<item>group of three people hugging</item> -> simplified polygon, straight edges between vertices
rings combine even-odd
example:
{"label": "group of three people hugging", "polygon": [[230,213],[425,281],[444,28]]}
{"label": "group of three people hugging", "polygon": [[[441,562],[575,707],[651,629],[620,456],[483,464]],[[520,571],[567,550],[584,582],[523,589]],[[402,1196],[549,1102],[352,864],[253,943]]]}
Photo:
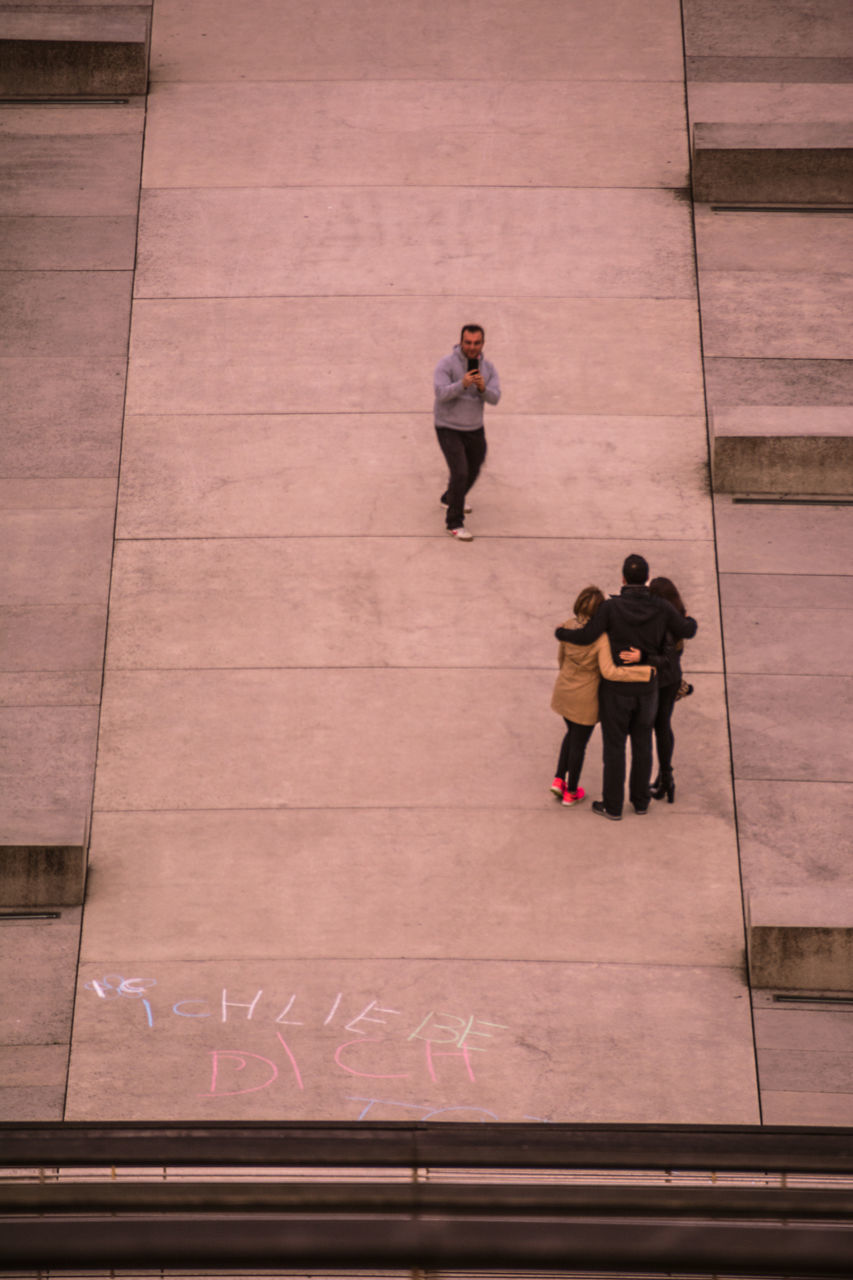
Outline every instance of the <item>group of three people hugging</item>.
{"label": "group of three people hugging", "polygon": [[[621,820],[624,796],[626,741],[631,741],[630,800],[636,814],[647,814],[650,798],[675,802],[672,715],[675,702],[693,690],[682,678],[681,659],[684,641],[694,635],[698,624],[688,615],[679,591],[668,577],[656,577],[649,581],[649,567],[643,556],[629,555],[622,566],[623,582],[620,594],[607,599],[597,586],[584,587],[575,600],[572,617],[556,630],[559,670],[550,706],[565,719],[566,728],[551,790],[564,806],[577,805],[586,795],[579,782],[587,744],[597,721],[601,719],[603,746],[603,798],[591,805],[595,813],[613,820]],[[650,783],[653,734],[658,758],[658,776]]]}
{"label": "group of three people hugging", "polygon": [[[632,760],[628,793],[636,814],[647,813],[651,796],[674,802],[672,711],[680,690],[693,690],[682,682],[680,658],[684,640],[696,634],[696,622],[688,617],[679,592],[669,578],[657,577],[649,582],[649,567],[643,556],[633,555],[624,560],[622,593],[606,600],[597,586],[584,587],[574,603],[574,617],[557,630],[560,668],[551,707],[565,718],[566,729],[551,790],[564,806],[574,806],[586,795],[579,784],[586,747],[595,724],[601,718],[603,745],[603,798],[592,805],[594,812],[613,820],[621,820],[624,795],[626,741],[630,738]],[[496,367],[484,357],[485,332],[481,324],[463,324],[458,344],[437,364],[434,374],[434,416],[437,439],[448,467],[448,482],[439,500],[446,513],[446,530],[458,543],[471,543],[474,537],[465,526],[465,516],[472,511],[467,499],[485,461],[484,405],[497,405],[502,394]],[[652,733],[656,738],[659,772],[651,785]]]}

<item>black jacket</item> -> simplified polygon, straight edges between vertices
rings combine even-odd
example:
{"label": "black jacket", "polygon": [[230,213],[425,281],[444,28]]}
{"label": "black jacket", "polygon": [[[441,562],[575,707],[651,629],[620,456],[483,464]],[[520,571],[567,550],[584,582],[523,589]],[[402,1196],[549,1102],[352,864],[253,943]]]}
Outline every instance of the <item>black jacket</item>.
{"label": "black jacket", "polygon": [[[687,639],[693,637],[698,629],[694,618],[682,616],[669,602],[650,594],[647,585],[623,585],[620,595],[608,598],[588,623],[576,630],[557,628],[555,637],[560,641],[582,645],[593,643],[603,633],[607,631],[614,663],[623,666],[618,655],[621,650],[636,647],[642,651],[641,662],[652,662],[658,665],[665,651],[668,635],[674,639]],[[626,685],[613,682],[614,687],[624,692]],[[631,685],[629,690],[636,693],[639,686]]]}

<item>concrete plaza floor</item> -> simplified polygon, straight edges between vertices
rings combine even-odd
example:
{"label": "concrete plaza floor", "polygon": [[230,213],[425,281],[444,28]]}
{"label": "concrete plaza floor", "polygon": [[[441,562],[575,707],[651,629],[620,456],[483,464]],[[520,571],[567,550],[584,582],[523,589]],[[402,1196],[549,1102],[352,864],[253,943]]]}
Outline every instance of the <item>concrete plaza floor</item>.
{"label": "concrete plaza floor", "polygon": [[[781,547],[789,575],[810,575],[829,542],[840,549],[825,573],[849,584],[844,511],[810,515],[811,560],[800,522],[766,532],[768,514],[711,498],[679,2],[498,4],[473,29],[452,3],[293,6],[270,0],[156,0],[89,868],[69,1054],[38,1055],[8,1094],[7,1114],[71,1119],[472,1119],[733,1124],[766,1120],[851,1123],[850,1034],[835,1012],[797,1023],[796,1040],[821,1044],[839,1081],[822,1111],[805,1069],[771,1058],[761,1091],[756,1046],[790,1047],[794,1014],[753,1011],[745,968],[745,923],[732,775],[751,781],[749,888],[761,890],[778,871],[761,863],[762,808],[791,802],[790,775],[777,769],[781,724],[768,733],[755,683],[753,604],[772,672],[805,674],[796,722],[849,735],[838,686],[772,648],[785,597],[772,592]],[[675,708],[677,801],[615,824],[555,804],[548,791],[563,724],[550,710],[558,626],[582,585],[618,591],[621,561],[634,550],[676,582],[700,627],[684,661],[696,693]],[[490,458],[472,497],[471,545],[446,538],[438,499],[446,478],[432,427],[431,371],[468,320],[483,324],[505,395],[487,418]],[[806,749],[807,784],[849,788],[850,770]],[[734,683],[725,679],[720,587],[738,644]],[[600,794],[600,739],[593,737],[583,779],[590,800]],[[843,844],[845,825],[835,807],[822,835]],[[36,1015],[12,1043],[37,1047]],[[844,885],[839,853],[828,857],[828,879]],[[730,739],[729,706],[743,710]]]}

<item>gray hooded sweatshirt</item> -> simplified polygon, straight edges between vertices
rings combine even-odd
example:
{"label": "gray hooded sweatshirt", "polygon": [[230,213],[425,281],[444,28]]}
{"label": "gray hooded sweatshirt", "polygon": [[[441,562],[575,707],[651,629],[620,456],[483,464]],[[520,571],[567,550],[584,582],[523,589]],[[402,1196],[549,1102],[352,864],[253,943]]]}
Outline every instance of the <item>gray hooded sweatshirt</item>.
{"label": "gray hooded sweatshirt", "polygon": [[435,401],[435,425],[462,431],[473,431],[483,426],[483,408],[484,402],[494,405],[498,403],[501,393],[498,375],[493,364],[481,356],[480,366],[486,389],[482,395],[473,385],[463,389],[462,381],[467,370],[467,359],[462,354],[460,345],[456,344],[450,354],[442,359],[436,367],[434,375]]}

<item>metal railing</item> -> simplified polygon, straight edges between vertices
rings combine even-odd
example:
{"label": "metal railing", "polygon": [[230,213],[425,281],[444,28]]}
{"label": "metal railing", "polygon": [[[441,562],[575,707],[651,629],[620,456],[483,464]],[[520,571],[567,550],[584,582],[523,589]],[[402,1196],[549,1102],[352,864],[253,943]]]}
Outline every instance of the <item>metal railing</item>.
{"label": "metal railing", "polygon": [[[568,1273],[833,1277],[853,1275],[853,1130],[827,1128],[568,1125],[255,1123],[0,1125],[0,1256],[0,1271],[89,1268],[192,1269],[365,1270],[518,1271],[530,1274]],[[160,1181],[140,1179],[139,1170],[161,1169]]]}

